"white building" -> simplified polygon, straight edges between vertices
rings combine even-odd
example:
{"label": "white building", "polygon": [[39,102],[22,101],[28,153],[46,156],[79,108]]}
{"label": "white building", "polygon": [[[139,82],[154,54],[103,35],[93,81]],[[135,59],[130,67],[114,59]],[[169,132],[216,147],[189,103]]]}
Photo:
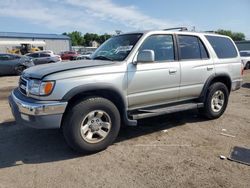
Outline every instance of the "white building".
{"label": "white building", "polygon": [[0,32],[0,53],[6,53],[7,51],[19,46],[23,44],[29,44],[33,47],[35,47],[39,48],[43,50],[51,50],[55,53],[57,54],[61,52],[62,51],[67,51],[71,50],[71,38],[65,35],[55,34],[47,34],[27,33],[6,32]]}

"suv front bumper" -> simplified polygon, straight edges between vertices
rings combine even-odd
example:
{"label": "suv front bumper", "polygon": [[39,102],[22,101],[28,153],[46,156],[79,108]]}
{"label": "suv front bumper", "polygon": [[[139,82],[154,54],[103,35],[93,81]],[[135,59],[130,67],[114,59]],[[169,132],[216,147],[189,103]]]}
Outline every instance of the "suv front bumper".
{"label": "suv front bumper", "polygon": [[25,125],[31,127],[40,129],[59,128],[60,128],[61,124],[62,117],[67,105],[67,102],[53,101],[43,101],[35,100],[24,96],[18,91],[20,90],[15,89],[11,94],[9,97],[9,103],[14,117],[17,122],[17,123]]}

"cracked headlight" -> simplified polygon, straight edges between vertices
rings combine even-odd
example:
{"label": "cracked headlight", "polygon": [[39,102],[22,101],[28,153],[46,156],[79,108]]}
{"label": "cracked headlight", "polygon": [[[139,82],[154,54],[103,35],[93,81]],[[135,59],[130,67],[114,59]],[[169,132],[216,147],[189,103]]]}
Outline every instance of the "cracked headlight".
{"label": "cracked headlight", "polygon": [[47,81],[33,80],[29,80],[28,83],[27,93],[29,96],[29,94],[33,95],[44,96],[51,94],[52,91],[54,87],[55,83],[55,81]]}

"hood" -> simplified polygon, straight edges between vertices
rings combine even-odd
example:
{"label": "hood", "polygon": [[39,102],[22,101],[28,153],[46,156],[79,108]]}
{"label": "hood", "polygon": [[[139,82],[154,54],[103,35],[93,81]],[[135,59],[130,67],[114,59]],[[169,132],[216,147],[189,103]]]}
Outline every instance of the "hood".
{"label": "hood", "polygon": [[90,60],[82,60],[80,61],[71,61],[65,62],[51,63],[42,65],[34,66],[25,70],[23,73],[23,76],[27,78],[32,78],[41,79],[46,76],[55,73],[70,70],[75,69],[91,67],[99,66],[103,66],[108,65],[116,63],[112,61]]}

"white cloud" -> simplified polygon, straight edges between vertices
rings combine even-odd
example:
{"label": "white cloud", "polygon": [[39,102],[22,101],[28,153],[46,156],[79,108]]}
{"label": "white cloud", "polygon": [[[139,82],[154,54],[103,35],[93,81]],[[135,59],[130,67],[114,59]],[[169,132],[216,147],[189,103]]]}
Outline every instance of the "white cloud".
{"label": "white cloud", "polygon": [[[79,30],[85,32],[93,32],[102,33],[118,29],[125,28],[125,30],[159,29],[178,25],[178,23],[174,23],[164,20],[153,18],[143,13],[137,8],[133,6],[124,6],[118,5],[109,0],[97,0],[99,1],[91,0],[49,0],[45,1],[27,0],[17,1],[19,0],[0,0],[0,16],[5,17],[13,17],[25,20],[25,21],[41,25],[55,31],[66,31]],[[111,25],[118,28],[115,28],[108,27]]]}
{"label": "white cloud", "polygon": [[82,7],[86,9],[93,16],[106,21],[110,21],[124,25],[127,27],[137,29],[144,29],[161,28],[170,27],[176,25],[176,24],[169,22],[165,20],[156,19],[142,13],[141,13],[139,9],[133,6],[120,6],[116,4],[115,4],[109,0],[101,0],[97,1],[89,0],[65,0],[66,3],[79,7]]}

